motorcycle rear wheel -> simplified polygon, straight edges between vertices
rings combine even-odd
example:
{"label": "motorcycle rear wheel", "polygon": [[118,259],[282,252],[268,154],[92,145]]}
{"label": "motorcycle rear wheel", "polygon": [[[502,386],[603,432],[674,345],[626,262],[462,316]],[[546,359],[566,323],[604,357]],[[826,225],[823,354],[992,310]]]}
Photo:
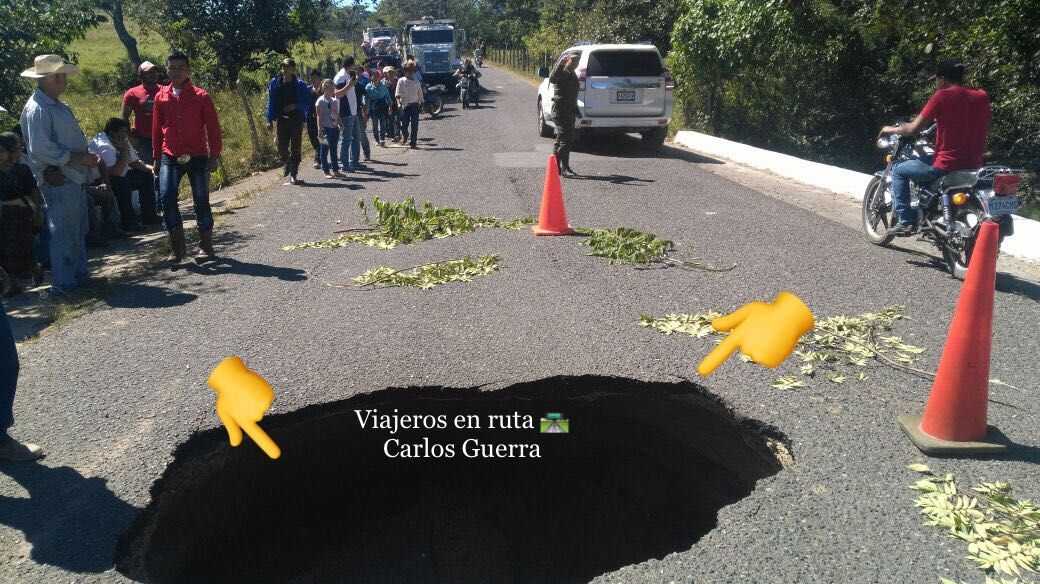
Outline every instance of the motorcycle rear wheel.
{"label": "motorcycle rear wheel", "polygon": [[966,204],[958,207],[953,217],[954,228],[962,235],[964,242],[962,249],[954,249],[948,244],[944,245],[942,249],[943,258],[949,272],[953,277],[959,280],[963,280],[967,273],[983,214],[975,204]]}
{"label": "motorcycle rear wheel", "polygon": [[428,106],[431,117],[437,117],[442,113],[444,105],[443,97],[438,96],[433,104],[431,104]]}
{"label": "motorcycle rear wheel", "polygon": [[890,231],[892,206],[891,201],[885,203],[884,198],[885,194],[884,181],[878,177],[874,177],[867,186],[863,199],[862,212],[862,222],[866,238],[873,244],[881,246],[888,245],[895,237]]}

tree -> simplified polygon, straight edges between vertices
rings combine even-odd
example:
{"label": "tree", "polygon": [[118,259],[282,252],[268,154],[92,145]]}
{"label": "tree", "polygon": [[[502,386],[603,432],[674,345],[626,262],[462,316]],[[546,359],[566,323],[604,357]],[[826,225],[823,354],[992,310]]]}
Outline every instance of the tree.
{"label": "tree", "polygon": [[136,39],[126,28],[123,15],[123,0],[109,0],[102,3],[102,7],[110,16],[115,30],[118,37],[126,49],[129,59],[135,68],[141,64],[142,60],[139,53]]}
{"label": "tree", "polygon": [[104,17],[98,14],[95,0],[3,0],[0,4],[0,60],[0,104],[7,108],[13,117],[17,117],[21,107],[32,89],[19,74],[32,65],[35,55],[51,53],[61,54],[70,59],[75,56],[67,52],[68,45],[74,40],[83,37],[86,31],[104,21]]}

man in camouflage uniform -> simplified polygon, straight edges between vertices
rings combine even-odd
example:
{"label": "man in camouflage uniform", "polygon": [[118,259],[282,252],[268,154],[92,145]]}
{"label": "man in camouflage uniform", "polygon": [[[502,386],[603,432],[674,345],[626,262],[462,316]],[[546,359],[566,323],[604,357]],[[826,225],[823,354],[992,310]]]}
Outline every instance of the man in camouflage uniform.
{"label": "man in camouflage uniform", "polygon": [[561,60],[552,73],[548,80],[554,85],[554,94],[551,114],[556,130],[556,140],[554,148],[561,176],[574,177],[578,175],[570,168],[569,161],[570,152],[575,138],[575,120],[582,117],[578,107],[579,82],[575,72],[580,60],[580,53],[573,52]]}

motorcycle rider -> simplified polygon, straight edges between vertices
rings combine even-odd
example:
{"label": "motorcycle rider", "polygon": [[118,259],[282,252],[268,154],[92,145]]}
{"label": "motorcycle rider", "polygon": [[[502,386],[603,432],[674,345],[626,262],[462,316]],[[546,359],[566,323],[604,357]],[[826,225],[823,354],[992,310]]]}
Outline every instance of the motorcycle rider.
{"label": "motorcycle rider", "polygon": [[455,87],[456,92],[460,91],[462,82],[461,79],[463,76],[470,76],[470,84],[469,93],[477,107],[479,107],[479,96],[480,88],[478,80],[481,74],[477,68],[473,64],[471,58],[466,58],[460,68],[455,71],[453,76],[460,79],[459,83]]}
{"label": "motorcycle rider", "polygon": [[486,54],[486,50],[485,43],[482,41],[478,47],[475,52],[475,57],[478,64],[482,65]]}
{"label": "motorcycle rider", "polygon": [[922,158],[902,162],[893,166],[891,174],[893,204],[898,223],[892,226],[890,233],[903,237],[911,235],[917,230],[916,218],[910,203],[910,181],[924,185],[956,170],[976,169],[982,166],[991,112],[989,99],[985,90],[968,88],[962,85],[964,66],[956,61],[942,60],[937,65],[935,79],[936,90],[914,122],[901,126],[886,126],[881,129],[881,134],[909,135],[918,134],[934,122],[937,124],[934,159]]}

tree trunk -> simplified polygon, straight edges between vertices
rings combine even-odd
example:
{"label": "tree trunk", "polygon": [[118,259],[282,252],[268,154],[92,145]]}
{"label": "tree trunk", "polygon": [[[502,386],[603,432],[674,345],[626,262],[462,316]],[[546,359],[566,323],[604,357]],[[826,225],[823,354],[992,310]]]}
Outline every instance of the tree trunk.
{"label": "tree trunk", "polygon": [[118,37],[127,50],[128,56],[135,68],[141,64],[142,60],[138,51],[136,38],[129,33],[125,26],[122,7],[122,0],[112,0],[111,5],[111,14],[113,25]]}
{"label": "tree trunk", "polygon": [[239,95],[249,125],[254,154],[259,154],[261,150],[261,144],[253,113],[243,84],[239,78],[235,84],[236,93]]}

